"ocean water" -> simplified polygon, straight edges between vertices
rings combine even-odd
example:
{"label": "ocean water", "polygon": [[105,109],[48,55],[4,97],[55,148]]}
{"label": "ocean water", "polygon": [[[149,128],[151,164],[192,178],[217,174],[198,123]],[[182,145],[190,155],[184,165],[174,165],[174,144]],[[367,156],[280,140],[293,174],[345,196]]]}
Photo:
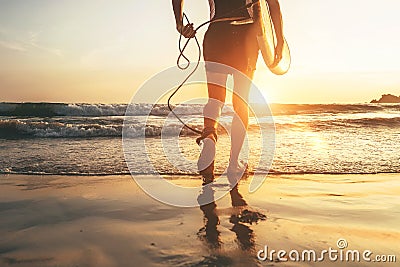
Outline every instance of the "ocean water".
{"label": "ocean water", "polygon": [[[332,104],[326,105],[272,104],[271,108],[276,129],[274,159],[271,166],[254,164],[260,154],[256,120],[252,117],[249,129],[249,143],[250,153],[247,160],[255,171],[274,173],[298,174],[307,173],[332,173],[336,174],[361,173],[400,173],[400,104]],[[104,104],[0,103],[0,173],[29,174],[102,175],[129,174],[125,160],[122,145],[122,132],[125,113],[127,105],[121,104],[110,105]],[[130,171],[137,174],[148,174],[156,171],[162,174],[175,174],[196,175],[195,163],[199,153],[199,148],[195,142],[196,135],[185,129],[181,132],[181,125],[176,119],[164,124],[169,111],[166,105],[158,105],[153,108],[149,117],[145,111],[149,109],[150,104],[135,104],[133,108],[129,136],[132,146],[129,152],[139,154]],[[230,146],[229,136],[222,132],[218,140],[216,166],[217,172],[223,172],[227,164]],[[202,123],[202,105],[185,105],[180,107],[180,114],[184,120],[189,119],[192,126],[201,129]],[[228,128],[232,115],[226,107],[220,122]],[[169,140],[179,136],[179,151],[168,146]],[[141,159],[143,149],[146,149],[153,166]],[[145,132],[146,148],[139,142],[135,143],[135,139],[143,138]],[[265,118],[257,118],[262,123],[269,119],[267,114]],[[171,156],[177,161],[181,158],[182,162],[171,162]],[[161,138],[162,129],[165,135]]]}

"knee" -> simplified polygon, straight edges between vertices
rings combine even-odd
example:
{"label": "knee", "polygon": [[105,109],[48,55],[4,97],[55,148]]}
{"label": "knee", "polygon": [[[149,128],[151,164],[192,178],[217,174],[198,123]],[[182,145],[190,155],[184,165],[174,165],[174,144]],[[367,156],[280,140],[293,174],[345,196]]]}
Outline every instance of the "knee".
{"label": "knee", "polygon": [[204,108],[204,117],[216,120],[220,115],[222,109],[224,105],[224,102],[214,99],[212,99],[210,98]]}

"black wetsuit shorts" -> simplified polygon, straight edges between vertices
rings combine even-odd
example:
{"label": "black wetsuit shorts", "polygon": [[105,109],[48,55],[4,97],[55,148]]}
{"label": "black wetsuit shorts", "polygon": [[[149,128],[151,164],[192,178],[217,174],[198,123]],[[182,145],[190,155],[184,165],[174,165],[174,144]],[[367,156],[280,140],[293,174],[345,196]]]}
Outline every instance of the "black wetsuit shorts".
{"label": "black wetsuit shorts", "polygon": [[[206,62],[207,71],[221,72],[219,67],[215,68],[212,64],[207,64],[207,62],[215,62],[227,65],[240,71],[245,73],[255,70],[259,51],[256,34],[256,30],[254,24],[232,25],[230,21],[211,23],[204,37],[203,47],[204,59]],[[246,0],[210,0],[211,9],[212,14],[211,15],[212,18],[233,17],[237,17],[250,18],[250,15],[246,9],[243,9],[235,13],[235,11],[246,4]]]}

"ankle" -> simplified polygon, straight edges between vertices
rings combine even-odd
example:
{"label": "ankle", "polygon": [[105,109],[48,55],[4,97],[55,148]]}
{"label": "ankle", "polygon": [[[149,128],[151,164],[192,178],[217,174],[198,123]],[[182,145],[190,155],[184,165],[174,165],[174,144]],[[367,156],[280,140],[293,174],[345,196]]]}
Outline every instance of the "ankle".
{"label": "ankle", "polygon": [[240,160],[230,160],[229,163],[228,168],[228,172],[246,172],[248,168],[248,164]]}
{"label": "ankle", "polygon": [[205,139],[210,139],[214,141],[214,143],[216,143],[218,138],[216,131],[216,129],[212,127],[208,127],[203,130],[202,134],[198,139],[197,137],[196,141],[199,146],[201,142]]}

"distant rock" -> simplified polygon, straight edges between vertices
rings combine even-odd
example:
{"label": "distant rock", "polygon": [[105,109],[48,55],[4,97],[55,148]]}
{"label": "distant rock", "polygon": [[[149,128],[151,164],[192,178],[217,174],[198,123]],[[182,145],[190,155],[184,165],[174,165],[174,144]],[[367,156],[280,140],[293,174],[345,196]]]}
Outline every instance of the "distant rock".
{"label": "distant rock", "polygon": [[372,103],[400,103],[400,95],[399,97],[394,95],[388,94],[384,94],[379,100],[375,100],[375,99],[370,102]]}

